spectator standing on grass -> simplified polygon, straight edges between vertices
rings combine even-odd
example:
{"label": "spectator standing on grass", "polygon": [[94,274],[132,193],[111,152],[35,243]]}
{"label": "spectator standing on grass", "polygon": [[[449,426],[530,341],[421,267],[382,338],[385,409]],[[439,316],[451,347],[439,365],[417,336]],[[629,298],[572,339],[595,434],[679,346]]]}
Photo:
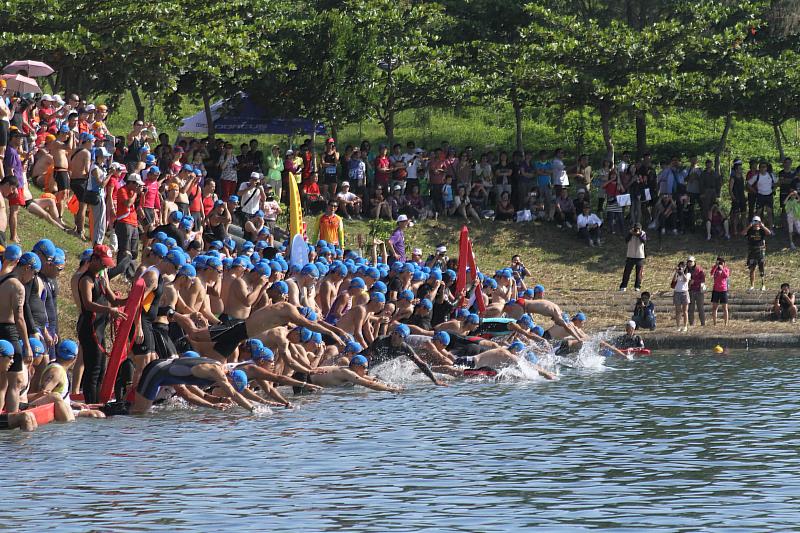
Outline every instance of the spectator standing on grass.
{"label": "spectator standing on grass", "polygon": [[[686,190],[689,198],[688,211],[689,209],[688,223],[684,228],[685,231],[694,231],[696,217],[695,210],[700,210],[700,175],[702,171],[699,165],[697,156],[692,156],[689,160],[689,164],[686,170],[686,174],[684,181],[686,185]],[[701,213],[700,218],[705,216]]]}
{"label": "spectator standing on grass", "polygon": [[445,182],[446,168],[447,166],[446,153],[440,149],[436,149],[434,156],[428,166],[430,190],[430,194],[433,206],[434,215],[434,219],[438,219],[439,215],[445,212],[445,207],[443,197],[443,190]]}
{"label": "spectator standing on grass", "polygon": [[689,293],[690,299],[688,313],[689,325],[694,325],[694,315],[696,310],[701,325],[705,327],[704,297],[706,286],[705,281],[706,275],[702,268],[696,264],[695,256],[689,256],[686,261],[686,270],[691,276],[691,281],[689,285]]}
{"label": "spectator standing on grass", "polygon": [[681,261],[677,266],[672,278],[671,286],[673,289],[673,302],[675,313],[675,321],[678,332],[684,332],[688,331],[688,309],[690,300],[689,287],[691,280],[691,273],[687,271],[685,262]]}
{"label": "spectator standing on grass", "polygon": [[747,180],[751,190],[756,195],[755,208],[760,221],[766,213],[768,222],[767,227],[773,227],[773,203],[774,189],[777,182],[777,178],[771,171],[766,161],[760,161],[758,164],[758,171]]}
{"label": "spectator standing on grass", "polygon": [[625,228],[623,214],[623,207],[618,204],[617,196],[626,193],[615,168],[610,168],[608,172],[608,178],[602,185],[606,198],[605,204],[607,224],[612,235],[616,234],[615,228],[618,228],[620,234],[625,234]]}
{"label": "spectator standing on grass", "polygon": [[786,156],[782,162],[782,168],[778,173],[779,196],[781,221],[785,222],[785,200],[790,192],[794,187],[797,176],[796,171],[792,169],[792,159]]}
{"label": "spectator standing on grass", "polygon": [[710,273],[713,279],[713,287],[711,300],[712,304],[711,310],[713,323],[716,327],[718,307],[722,306],[724,325],[727,326],[729,320],[728,297],[730,270],[726,265],[723,257],[717,257],[716,263],[712,268]]}
{"label": "spectator standing on grass", "polygon": [[783,206],[786,213],[787,230],[789,238],[790,248],[791,250],[795,250],[796,246],[793,239],[793,235],[796,234],[800,235],[800,195],[795,189],[791,189],[783,203]]}
{"label": "spectator standing on grass", "polygon": [[544,203],[548,214],[548,218],[552,217],[553,201],[551,190],[551,164],[547,157],[547,151],[541,150],[538,155],[538,158],[534,165],[539,195],[539,197]]}
{"label": "spectator standing on grass", "polygon": [[554,192],[554,194],[558,195],[562,189],[568,188],[570,184],[568,175],[563,161],[564,153],[563,149],[559,148],[554,151],[553,159],[551,163],[552,181]]}
{"label": "spectator standing on grass", "polygon": [[758,267],[761,279],[761,291],[766,290],[764,281],[765,275],[765,259],[766,237],[773,234],[767,227],[763,225],[760,216],[754,216],[750,224],[743,230],[742,234],[747,238],[748,248],[747,267],[748,265],[750,280],[750,291],[754,291],[755,268]]}
{"label": "spectator standing on grass", "polygon": [[730,218],[729,232],[736,234],[742,231],[744,224],[747,211],[746,186],[743,168],[743,163],[741,159],[736,159],[733,163],[729,185],[729,193],[731,201]]}
{"label": "spectator standing on grass", "polygon": [[635,281],[634,288],[637,292],[641,289],[643,267],[645,259],[645,244],[647,240],[647,236],[645,231],[643,231],[640,223],[635,223],[626,237],[627,246],[626,255],[626,261],[619,290],[625,292],[627,288],[631,273],[635,268]]}
{"label": "spectator standing on grass", "polygon": [[712,205],[716,202],[720,192],[721,186],[721,176],[717,173],[713,167],[713,161],[708,158],[705,162],[705,168],[700,174],[699,180],[700,184],[701,217],[707,217]]}

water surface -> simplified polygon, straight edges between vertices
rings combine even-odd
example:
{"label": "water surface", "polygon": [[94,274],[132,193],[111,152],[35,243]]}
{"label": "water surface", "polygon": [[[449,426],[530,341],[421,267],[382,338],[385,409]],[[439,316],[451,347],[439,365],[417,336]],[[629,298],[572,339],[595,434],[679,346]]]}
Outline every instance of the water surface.
{"label": "water surface", "polygon": [[129,531],[311,530],[406,531],[428,530],[505,531],[539,527],[547,529],[614,528],[688,530],[738,527],[745,530],[794,529],[800,522],[800,433],[797,423],[800,359],[784,350],[738,352],[727,358],[703,353],[664,353],[633,361],[609,360],[608,368],[562,369],[560,381],[459,382],[442,389],[414,380],[401,396],[345,389],[305,398],[294,410],[278,410],[256,416],[172,408],[147,416],[49,425],[32,434],[0,433],[0,449],[7,458],[0,529],[73,531],[102,530]]}

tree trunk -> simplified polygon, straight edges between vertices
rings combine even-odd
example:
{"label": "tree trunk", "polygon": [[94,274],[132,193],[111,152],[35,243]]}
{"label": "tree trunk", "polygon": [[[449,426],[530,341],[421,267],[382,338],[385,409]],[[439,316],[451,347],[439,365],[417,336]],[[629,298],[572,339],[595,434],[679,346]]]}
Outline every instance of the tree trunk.
{"label": "tree trunk", "polygon": [[523,142],[522,123],[523,117],[521,104],[516,94],[512,95],[512,103],[514,111],[515,121],[515,132],[516,150],[522,152],[523,150]]}
{"label": "tree trunk", "polygon": [[723,131],[715,151],[715,157],[714,164],[715,172],[720,173],[721,156],[726,147],[728,134],[731,127],[733,118],[731,113],[728,113],[725,117],[725,121]]}
{"label": "tree trunk", "polygon": [[776,145],[778,149],[779,153],[779,159],[782,161],[785,157],[785,155],[781,136],[780,123],[773,123],[773,129],[775,137]]}
{"label": "tree trunk", "polygon": [[610,109],[605,105],[601,105],[598,110],[600,114],[603,139],[606,150],[606,158],[610,161],[613,166],[614,163],[614,147],[612,137],[610,120],[611,122],[611,116]]}
{"label": "tree trunk", "polygon": [[136,120],[144,122],[145,117],[145,109],[143,105],[139,94],[138,89],[135,85],[132,85],[130,89],[131,96],[136,110]]}
{"label": "tree trunk", "polygon": [[386,118],[383,123],[386,137],[387,137],[387,144],[391,147],[394,143],[395,115],[395,110],[391,108],[386,110]]}
{"label": "tree trunk", "polygon": [[642,158],[645,152],[647,152],[647,119],[645,111],[637,111],[635,115],[636,139],[636,146],[637,158]]}
{"label": "tree trunk", "polygon": [[338,141],[338,137],[339,127],[337,123],[332,121],[331,126],[331,137]]}
{"label": "tree trunk", "polygon": [[207,123],[207,135],[209,139],[213,141],[215,138],[215,130],[212,111],[211,110],[210,99],[207,93],[204,90],[202,96],[204,112]]}

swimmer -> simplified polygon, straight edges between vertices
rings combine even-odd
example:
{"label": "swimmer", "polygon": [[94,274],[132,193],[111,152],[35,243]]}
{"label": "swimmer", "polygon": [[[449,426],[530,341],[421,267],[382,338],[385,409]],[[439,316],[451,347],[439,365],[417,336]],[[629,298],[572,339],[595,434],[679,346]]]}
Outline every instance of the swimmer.
{"label": "swimmer", "polygon": [[616,338],[613,344],[618,348],[622,350],[631,349],[641,349],[645,347],[644,342],[640,335],[635,335],[636,325],[635,321],[628,321],[625,325],[625,334]]}
{"label": "swimmer", "polygon": [[430,368],[415,352],[404,340],[411,334],[408,326],[404,324],[399,324],[394,329],[390,335],[379,338],[369,346],[365,352],[370,364],[373,368],[378,365],[391,360],[404,356],[408,357],[435,385],[442,386],[446,386],[446,384],[436,378]]}
{"label": "swimmer", "polygon": [[400,387],[388,385],[377,380],[367,377],[369,362],[366,356],[360,355],[355,355],[351,359],[347,367],[332,366],[322,367],[313,370],[309,377],[308,383],[324,387],[325,388],[338,387],[350,384],[363,386],[372,390],[400,393],[403,389]]}
{"label": "swimmer", "polygon": [[[216,387],[225,397],[230,398],[244,409],[253,411],[254,407],[241,393],[246,387],[248,382],[246,374],[240,370],[230,370],[214,359],[199,357],[180,357],[174,359],[153,361],[145,367],[138,384],[133,405],[130,410],[130,414],[142,414],[147,412],[153,404],[161,387],[165,386],[188,385],[194,385],[203,388]],[[220,408],[222,404],[212,403],[202,398],[194,398],[194,404],[209,407]]]}
{"label": "swimmer", "polygon": [[[459,376],[464,376],[464,369],[478,369],[487,368],[496,370],[504,367],[513,366],[518,366],[523,357],[515,354],[526,347],[521,341],[515,341],[507,348],[496,348],[485,351],[477,355],[465,357],[457,357],[451,366],[434,366],[433,370]],[[532,362],[537,373],[548,380],[555,380],[556,376],[552,373],[544,369],[537,364],[535,356],[532,356]]]}

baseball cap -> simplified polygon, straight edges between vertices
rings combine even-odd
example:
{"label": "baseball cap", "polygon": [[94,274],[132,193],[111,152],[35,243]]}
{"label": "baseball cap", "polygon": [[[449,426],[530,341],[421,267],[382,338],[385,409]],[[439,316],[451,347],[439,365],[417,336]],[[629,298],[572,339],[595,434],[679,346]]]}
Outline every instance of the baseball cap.
{"label": "baseball cap", "polygon": [[109,246],[103,245],[98,245],[93,248],[92,257],[100,259],[103,265],[107,267],[113,267],[116,263],[113,256],[113,252]]}
{"label": "baseball cap", "polygon": [[144,185],[144,183],[141,178],[139,174],[135,173],[132,173],[127,175],[125,180],[127,184],[132,182],[135,183],[140,186]]}
{"label": "baseball cap", "polygon": [[145,159],[145,162],[148,164],[152,164],[156,162],[156,156],[152,154],[148,154]]}
{"label": "baseball cap", "polygon": [[637,326],[636,322],[631,320],[626,323],[627,326],[633,329],[636,329],[637,327]]}
{"label": "baseball cap", "polygon": [[239,201],[239,197],[236,195],[230,195],[228,199],[228,202],[231,203],[238,203]]}
{"label": "baseball cap", "polygon": [[66,124],[62,124],[59,129],[58,132],[61,134],[65,134],[70,132],[71,131],[68,125]]}
{"label": "baseball cap", "polygon": [[[96,157],[101,156],[105,158],[109,158],[112,154],[104,147],[97,147],[94,151]],[[158,167],[153,167],[149,170],[152,172],[153,168],[157,168]]]}
{"label": "baseball cap", "polygon": [[350,185],[348,181],[344,181],[341,183],[341,187],[343,188],[346,187],[350,187]]}
{"label": "baseball cap", "polygon": [[751,223],[761,222],[761,220],[760,216],[754,216],[751,221]]}
{"label": "baseball cap", "polygon": [[154,165],[155,166],[150,167],[149,172],[148,170],[148,175],[152,173],[153,174],[160,174],[161,172],[160,168],[159,167]]}
{"label": "baseball cap", "polygon": [[445,253],[447,250],[446,246],[439,246],[435,249],[437,253]]}
{"label": "baseball cap", "polygon": [[326,143],[335,143],[335,139],[331,137],[326,140]]}

